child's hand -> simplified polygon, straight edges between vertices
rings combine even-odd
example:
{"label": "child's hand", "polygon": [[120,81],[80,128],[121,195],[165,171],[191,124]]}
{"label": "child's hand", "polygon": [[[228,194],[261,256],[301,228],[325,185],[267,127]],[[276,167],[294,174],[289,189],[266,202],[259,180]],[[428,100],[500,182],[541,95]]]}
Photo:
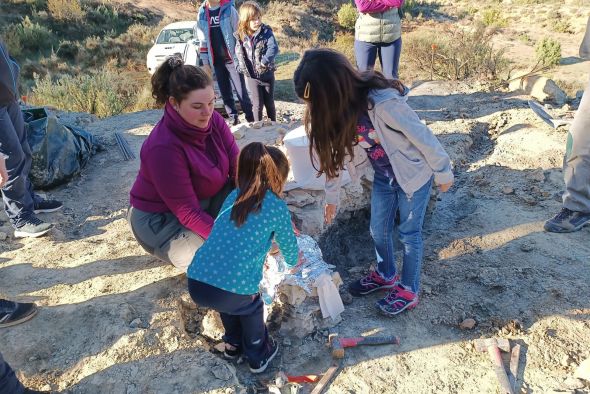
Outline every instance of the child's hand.
{"label": "child's hand", "polygon": [[8,179],[8,175],[5,163],[5,158],[1,157],[0,158],[0,188],[1,188],[7,183]]}
{"label": "child's hand", "polygon": [[299,256],[297,265],[292,268],[289,272],[291,274],[293,274],[299,271],[304,263],[306,262],[304,255],[302,251],[299,251]]}
{"label": "child's hand", "polygon": [[438,187],[441,193],[442,192],[447,192],[453,184],[453,181],[450,182],[445,184],[439,184]]}
{"label": "child's hand", "polygon": [[324,215],[325,223],[329,225],[333,220],[336,215],[337,208],[337,204],[326,204],[325,206]]}
{"label": "child's hand", "polygon": [[271,249],[269,253],[272,255],[274,255],[278,254],[280,250],[278,244],[273,240],[272,242]]}

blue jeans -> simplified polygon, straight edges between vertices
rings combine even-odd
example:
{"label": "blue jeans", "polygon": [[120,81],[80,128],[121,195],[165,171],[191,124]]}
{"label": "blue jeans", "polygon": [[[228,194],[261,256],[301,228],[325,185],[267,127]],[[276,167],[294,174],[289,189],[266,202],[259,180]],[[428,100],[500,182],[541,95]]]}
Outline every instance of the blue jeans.
{"label": "blue jeans", "polygon": [[375,174],[371,199],[371,208],[370,231],[375,244],[377,260],[377,271],[384,279],[391,279],[396,275],[394,229],[396,214],[399,210],[400,220],[398,231],[400,240],[403,245],[403,261],[401,283],[415,293],[419,292],[421,266],[423,255],[422,227],[432,184],[432,178],[409,198],[396,181],[379,174]]}
{"label": "blue jeans", "polygon": [[188,288],[190,296],[197,305],[213,309],[219,312],[225,331],[223,339],[227,343],[237,347],[242,347],[244,353],[252,363],[257,363],[265,356],[264,352],[268,336],[264,318],[263,302],[259,294],[251,295],[242,295],[229,292],[196,280],[188,278]]}
{"label": "blue jeans", "polygon": [[244,76],[236,71],[234,63],[224,64],[219,64],[215,63],[214,68],[219,88],[224,104],[227,113],[232,120],[238,116],[238,112],[233,95],[233,89],[235,89],[243,111],[248,122],[254,121],[251,102],[246,88]]}
{"label": "blue jeans", "polygon": [[378,56],[381,64],[382,72],[387,79],[399,79],[399,65],[402,46],[401,36],[400,38],[390,43],[373,43],[355,40],[354,47],[355,55],[359,71],[365,71],[373,69],[375,65],[377,56]]}
{"label": "blue jeans", "polygon": [[32,154],[27,139],[23,116],[18,103],[15,101],[4,107],[0,107],[0,145],[2,152],[9,156],[6,160],[6,166],[8,174],[8,181],[1,191],[4,207],[11,223],[15,227],[21,227],[34,213],[34,205],[43,200],[33,192],[33,187],[28,177],[31,168]]}
{"label": "blue jeans", "polygon": [[0,352],[0,394],[18,394],[23,393],[24,389],[23,385],[19,381],[8,363],[5,362]]}

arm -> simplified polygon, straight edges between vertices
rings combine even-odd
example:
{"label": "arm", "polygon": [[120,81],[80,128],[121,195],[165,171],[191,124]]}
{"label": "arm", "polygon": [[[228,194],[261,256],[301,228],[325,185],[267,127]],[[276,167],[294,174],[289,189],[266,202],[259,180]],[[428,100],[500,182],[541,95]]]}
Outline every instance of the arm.
{"label": "arm", "polygon": [[403,4],[403,0],[355,0],[355,3],[359,12],[364,13],[374,13],[387,11],[393,8],[400,8]]}
{"label": "arm", "polygon": [[[290,267],[293,267],[297,264],[299,251],[297,242],[291,220],[291,216],[286,204],[277,197],[273,196],[273,204],[272,215],[276,218],[274,234],[274,238],[280,249],[285,259],[285,263]],[[272,193],[269,190],[268,193]]]}
{"label": "arm", "polygon": [[274,62],[275,57],[279,54],[279,48],[276,40],[272,30],[268,27],[270,34],[269,38],[267,42],[267,46],[266,50],[261,59],[261,63],[265,67]]}
{"label": "arm", "polygon": [[231,8],[231,23],[233,33],[238,31],[239,15],[235,7],[233,5]]}
{"label": "arm", "polygon": [[450,158],[436,137],[428,127],[422,123],[417,115],[407,103],[390,100],[381,105],[387,106],[379,110],[379,116],[390,128],[402,132],[409,141],[422,153],[431,169],[433,170],[436,184],[441,185],[447,184],[453,182],[454,176],[452,172]]}
{"label": "arm", "polygon": [[[208,48],[207,34],[206,30],[208,30],[208,21],[204,21],[198,18],[195,28],[195,34],[199,41],[199,56],[204,66],[210,66],[210,62]],[[202,12],[206,12],[205,10]]]}
{"label": "arm", "polygon": [[214,220],[211,216],[201,209],[197,196],[193,188],[190,177],[190,172],[185,157],[179,152],[173,149],[166,147],[157,147],[150,152],[150,158],[144,162],[151,176],[151,180],[158,193],[168,208],[177,218],[181,224],[205,239],[207,239],[211,230]]}

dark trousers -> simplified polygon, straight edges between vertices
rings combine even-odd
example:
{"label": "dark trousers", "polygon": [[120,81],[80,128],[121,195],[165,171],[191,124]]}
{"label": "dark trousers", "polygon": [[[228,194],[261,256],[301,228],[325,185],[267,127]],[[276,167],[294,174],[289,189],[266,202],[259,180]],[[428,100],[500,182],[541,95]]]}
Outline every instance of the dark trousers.
{"label": "dark trousers", "polygon": [[4,207],[11,223],[15,227],[21,227],[34,213],[34,205],[42,200],[33,191],[33,187],[28,177],[31,166],[32,153],[27,140],[23,116],[18,103],[15,101],[10,104],[0,108],[0,145],[2,152],[9,156],[6,160],[6,166],[8,174],[8,181],[1,191]]}
{"label": "dark trousers", "polygon": [[19,394],[23,393],[24,389],[23,385],[20,383],[11,367],[3,358],[0,352],[0,394]]}
{"label": "dark trousers", "polygon": [[400,38],[390,43],[373,43],[355,40],[354,47],[357,64],[359,71],[365,71],[373,69],[375,65],[377,55],[379,58],[383,75],[389,79],[399,79],[399,65],[402,46],[401,36]]}
{"label": "dark trousers", "polygon": [[238,113],[233,94],[233,88],[236,92],[247,121],[252,122],[254,119],[252,112],[252,104],[248,95],[243,75],[237,72],[234,64],[223,64],[215,63],[214,68],[220,92],[221,93],[225,108],[228,114],[231,119],[237,118]]}
{"label": "dark trousers", "polygon": [[229,344],[242,348],[250,363],[258,363],[265,355],[265,345],[268,339],[268,335],[263,314],[263,303],[259,294],[249,295],[243,295],[232,293],[204,283],[188,278],[188,290],[194,302],[201,306],[213,309],[219,312],[225,330],[224,341]]}
{"label": "dark trousers", "polygon": [[269,119],[276,122],[276,112],[274,100],[274,92],[275,78],[273,72],[269,78],[262,79],[257,79],[245,77],[247,88],[252,101],[254,120],[258,121],[262,120],[263,106],[266,108],[266,113]]}

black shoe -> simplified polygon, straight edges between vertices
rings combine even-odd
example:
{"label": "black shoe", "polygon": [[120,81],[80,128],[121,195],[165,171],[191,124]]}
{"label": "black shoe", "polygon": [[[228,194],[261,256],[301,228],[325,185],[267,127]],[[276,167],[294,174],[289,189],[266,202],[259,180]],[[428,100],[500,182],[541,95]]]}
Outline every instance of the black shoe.
{"label": "black shoe", "polygon": [[586,225],[590,223],[590,213],[584,213],[570,210],[564,207],[559,213],[549,220],[545,222],[544,229],[549,232],[560,233],[565,233],[574,232],[579,230]]}
{"label": "black shoe", "polygon": [[39,311],[34,303],[19,303],[7,300],[0,299],[0,328],[9,327],[21,323],[30,319]]}
{"label": "black shoe", "polygon": [[226,346],[224,350],[224,357],[229,360],[233,360],[237,358],[242,354],[242,350],[240,346],[230,345],[234,348],[229,350],[226,343]]}
{"label": "black shoe", "polygon": [[232,120],[232,126],[238,125],[240,122],[239,123],[239,119],[238,115],[235,115]]}
{"label": "black shoe", "polygon": [[36,238],[44,235],[48,232],[53,228],[53,224],[47,223],[33,216],[27,220],[25,224],[15,229],[14,236],[17,238],[31,237]]}
{"label": "black shoe", "polygon": [[62,208],[63,206],[62,202],[54,200],[42,200],[42,201],[34,205],[34,212],[35,214],[44,213],[48,213],[56,211]]}
{"label": "black shoe", "polygon": [[269,364],[273,359],[276,355],[278,353],[279,347],[275,340],[269,336],[265,344],[265,350],[264,355],[260,361],[254,363],[249,360],[248,363],[249,363],[250,371],[253,373],[261,373],[265,371]]}

